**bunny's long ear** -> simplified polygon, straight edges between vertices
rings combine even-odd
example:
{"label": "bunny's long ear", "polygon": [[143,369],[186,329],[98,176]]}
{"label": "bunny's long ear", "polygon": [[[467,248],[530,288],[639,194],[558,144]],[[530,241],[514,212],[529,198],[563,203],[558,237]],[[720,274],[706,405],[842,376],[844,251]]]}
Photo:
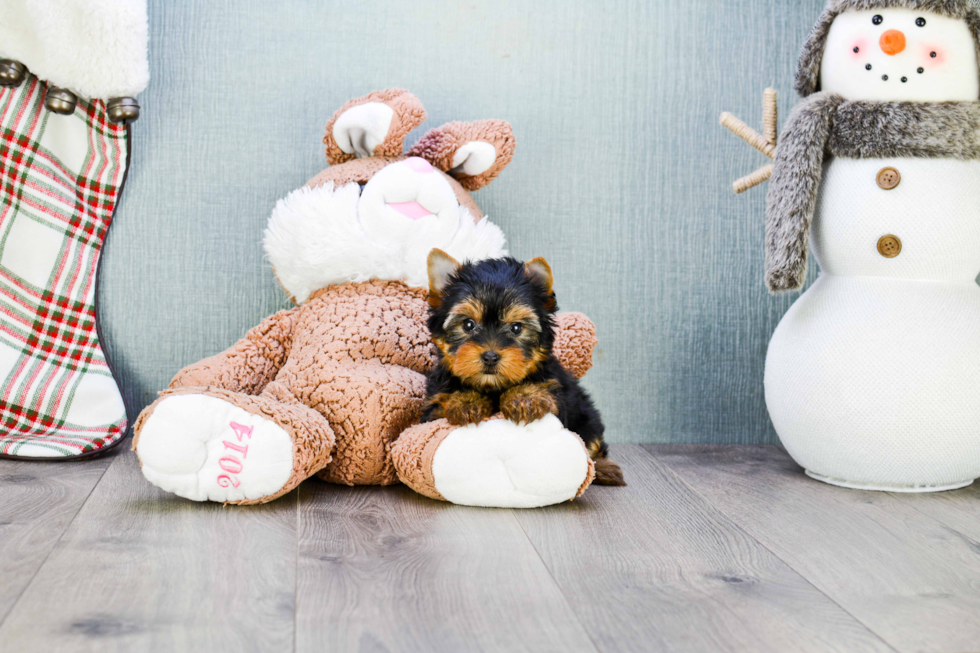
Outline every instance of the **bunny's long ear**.
{"label": "bunny's long ear", "polygon": [[386,89],[349,101],[335,113],[327,125],[323,141],[326,146],[326,157],[333,166],[353,159],[375,156],[398,156],[402,154],[405,137],[424,120],[426,115],[423,105],[414,95],[403,89]]}
{"label": "bunny's long ear", "polygon": [[482,120],[469,123],[452,122],[431,130],[410,149],[407,156],[416,156],[425,159],[434,166],[456,178],[465,189],[473,191],[483,187],[496,178],[512,159],[516,143],[510,123],[500,120]]}

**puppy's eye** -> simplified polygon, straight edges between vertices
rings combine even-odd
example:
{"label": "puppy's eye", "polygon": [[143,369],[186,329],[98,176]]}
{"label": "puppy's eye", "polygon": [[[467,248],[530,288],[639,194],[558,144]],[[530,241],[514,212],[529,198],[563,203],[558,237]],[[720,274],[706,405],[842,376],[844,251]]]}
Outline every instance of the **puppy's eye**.
{"label": "puppy's eye", "polygon": [[519,323],[514,323],[510,325],[510,332],[516,336],[521,334],[523,330],[523,324]]}
{"label": "puppy's eye", "polygon": [[916,25],[919,27],[924,27],[926,24],[926,19],[920,17],[916,19]]}
{"label": "puppy's eye", "polygon": [[470,333],[475,330],[476,326],[476,322],[472,319],[467,319],[462,322],[462,327],[465,333]]}
{"label": "puppy's eye", "polygon": [[881,25],[883,21],[883,17],[880,15],[877,15],[873,16],[872,21],[874,25]]}

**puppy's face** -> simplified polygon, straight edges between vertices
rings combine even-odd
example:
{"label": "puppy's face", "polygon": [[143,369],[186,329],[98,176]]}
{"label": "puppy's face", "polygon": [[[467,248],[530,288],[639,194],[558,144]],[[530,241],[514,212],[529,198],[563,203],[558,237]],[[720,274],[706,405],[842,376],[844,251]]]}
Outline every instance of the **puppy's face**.
{"label": "puppy's face", "polygon": [[452,374],[467,385],[479,390],[498,391],[517,385],[534,372],[549,355],[553,337],[549,306],[554,305],[549,268],[545,279],[543,274],[547,264],[542,258],[525,264],[512,259],[500,259],[461,266],[437,249],[430,256],[430,303],[432,307],[429,325],[434,341],[442,353],[442,362]]}
{"label": "puppy's face", "polygon": [[533,307],[519,302],[485,300],[473,295],[462,299],[451,307],[443,323],[442,333],[434,338],[443,355],[444,361],[454,375],[473,387],[484,389],[504,389],[519,383],[536,369],[538,364],[548,356],[541,346],[541,326]]}

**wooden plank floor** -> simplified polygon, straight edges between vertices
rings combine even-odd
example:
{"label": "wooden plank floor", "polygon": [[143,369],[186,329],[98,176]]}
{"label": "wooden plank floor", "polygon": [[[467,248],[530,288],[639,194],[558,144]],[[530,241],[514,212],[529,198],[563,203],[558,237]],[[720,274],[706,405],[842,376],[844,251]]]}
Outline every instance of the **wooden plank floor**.
{"label": "wooden plank floor", "polygon": [[927,496],[848,491],[808,480],[778,447],[614,446],[631,486],[625,488],[592,488],[578,501],[533,511],[474,509],[430,501],[404,488],[345,488],[313,480],[269,505],[245,508],[191,503],[160,492],[144,480],[132,452],[70,465],[0,461],[0,651],[592,651],[980,651],[980,487]]}

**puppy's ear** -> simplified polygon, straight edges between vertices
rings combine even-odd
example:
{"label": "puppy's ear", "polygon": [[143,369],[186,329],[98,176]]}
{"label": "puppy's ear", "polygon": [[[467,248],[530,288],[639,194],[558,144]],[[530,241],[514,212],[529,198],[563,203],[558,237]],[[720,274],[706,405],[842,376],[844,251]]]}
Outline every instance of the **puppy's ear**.
{"label": "puppy's ear", "polygon": [[545,288],[549,294],[552,293],[553,281],[553,276],[551,268],[547,261],[541,257],[537,257],[525,263],[525,270],[527,275],[534,281]]}
{"label": "puppy's ear", "polygon": [[428,301],[433,308],[437,308],[441,305],[443,292],[449,284],[451,277],[460,269],[460,263],[443,251],[437,248],[430,251],[427,262],[429,282],[429,296]]}
{"label": "puppy's ear", "polygon": [[551,268],[547,261],[541,257],[537,257],[525,263],[525,272],[530,279],[546,290],[547,298],[545,305],[549,312],[555,312],[557,309],[557,304],[555,296],[553,292],[553,276]]}
{"label": "puppy's ear", "polygon": [[388,89],[377,91],[348,102],[336,112],[328,123],[323,141],[326,146],[326,155],[329,162],[334,165],[358,158],[377,156],[398,156],[402,154],[405,137],[426,118],[426,113],[420,101],[412,94],[402,89]]}
{"label": "puppy's ear", "polygon": [[417,156],[427,160],[430,164],[457,179],[466,190],[473,191],[483,187],[496,178],[512,159],[515,148],[515,138],[510,124],[501,120],[482,120],[469,123],[452,122],[429,131],[408,151],[408,156]]}

